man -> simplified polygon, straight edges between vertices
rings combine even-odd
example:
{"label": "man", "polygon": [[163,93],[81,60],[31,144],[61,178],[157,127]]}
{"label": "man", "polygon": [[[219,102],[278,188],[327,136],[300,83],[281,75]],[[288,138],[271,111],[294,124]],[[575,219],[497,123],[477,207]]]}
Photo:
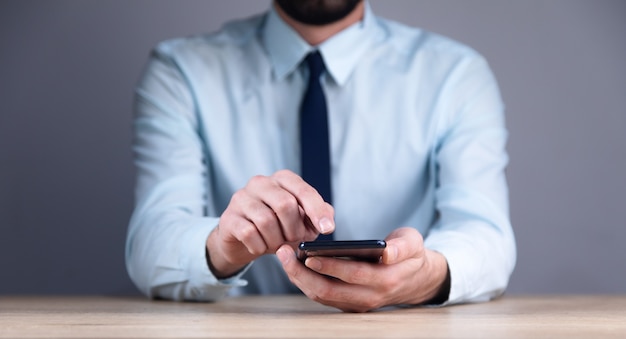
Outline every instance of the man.
{"label": "man", "polygon": [[[302,292],[313,300],[347,311],[366,311],[388,305],[448,304],[489,300],[503,293],[515,263],[515,243],[508,215],[507,189],[504,171],[507,161],[503,107],[495,81],[484,59],[471,49],[442,37],[373,16],[367,2],[356,0],[276,0],[267,14],[229,24],[215,34],[163,42],[155,50],[137,90],[134,147],[138,172],[137,205],[129,227],[126,258],[129,274],[138,287],[149,296],[184,300],[216,300],[228,294]],[[300,110],[313,80],[318,81],[309,60],[314,54],[321,66],[319,80],[327,111],[331,196],[325,198],[302,177],[305,140],[301,141]],[[336,239],[386,239],[387,245],[379,264],[330,258],[308,258],[303,264],[295,258],[294,245],[331,232]]]}

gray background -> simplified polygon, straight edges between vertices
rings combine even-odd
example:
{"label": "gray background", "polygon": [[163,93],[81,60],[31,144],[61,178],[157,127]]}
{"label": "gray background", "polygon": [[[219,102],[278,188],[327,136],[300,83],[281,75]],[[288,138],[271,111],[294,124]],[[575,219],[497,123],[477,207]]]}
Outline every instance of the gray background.
{"label": "gray background", "polygon": [[[137,292],[125,272],[123,251],[127,222],[132,209],[133,171],[130,149],[131,101],[134,86],[152,46],[162,39],[217,29],[226,20],[250,15],[266,9],[270,1],[22,1],[0,1],[0,276],[0,294],[125,294]],[[373,1],[372,6],[377,14],[447,35],[475,47],[488,58],[500,83],[507,106],[511,161],[508,173],[511,194],[512,218],[518,241],[518,265],[510,283],[509,293],[626,293],[626,202],[626,0],[579,0]]]}

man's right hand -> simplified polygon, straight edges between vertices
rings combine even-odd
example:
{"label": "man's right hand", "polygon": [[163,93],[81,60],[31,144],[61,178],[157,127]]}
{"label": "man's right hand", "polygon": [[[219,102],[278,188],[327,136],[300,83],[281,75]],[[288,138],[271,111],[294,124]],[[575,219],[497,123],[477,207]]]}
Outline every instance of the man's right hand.
{"label": "man's right hand", "polygon": [[266,254],[273,254],[282,244],[313,240],[321,233],[326,234],[334,232],[334,208],[324,201],[317,191],[299,176],[289,170],[281,170],[270,176],[255,176],[240,190],[235,193],[220,219],[219,225],[211,232],[206,242],[209,264],[214,275],[219,278],[225,278],[233,275],[259,256]]}

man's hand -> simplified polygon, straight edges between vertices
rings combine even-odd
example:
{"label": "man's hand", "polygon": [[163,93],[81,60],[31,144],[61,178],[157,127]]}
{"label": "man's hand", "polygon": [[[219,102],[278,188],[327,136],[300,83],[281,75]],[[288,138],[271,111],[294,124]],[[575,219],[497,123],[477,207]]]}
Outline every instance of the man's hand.
{"label": "man's hand", "polygon": [[224,278],[234,274],[256,258],[264,254],[273,254],[282,244],[314,240],[320,232],[326,234],[334,231],[334,211],[331,205],[325,202],[318,192],[292,171],[282,170],[270,176],[254,176],[244,188],[235,193],[220,219],[219,225],[212,231],[207,240],[207,251],[212,272],[219,278]]}
{"label": "man's hand", "polygon": [[304,265],[297,260],[291,247],[287,245],[279,247],[277,254],[291,281],[297,286],[312,300],[350,312],[363,312],[390,305],[423,303],[435,297],[447,275],[447,261],[441,254],[424,248],[422,236],[416,229],[406,227],[395,230],[386,238],[387,246],[383,253],[381,264],[375,264],[335,258],[315,257],[307,258]]}

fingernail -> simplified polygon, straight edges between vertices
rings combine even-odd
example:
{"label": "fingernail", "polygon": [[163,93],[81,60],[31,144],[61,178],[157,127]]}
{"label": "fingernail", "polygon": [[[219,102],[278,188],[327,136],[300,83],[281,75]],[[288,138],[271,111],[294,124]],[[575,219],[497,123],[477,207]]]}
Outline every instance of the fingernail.
{"label": "fingernail", "polygon": [[321,233],[325,234],[330,233],[333,231],[334,227],[333,223],[330,219],[326,218],[322,218],[319,223]]}
{"label": "fingernail", "polygon": [[280,248],[276,253],[277,256],[283,265],[286,265],[289,261],[291,256],[288,250],[284,249],[285,248]]}
{"label": "fingernail", "polygon": [[309,268],[313,270],[318,271],[322,268],[322,262],[317,259],[313,257],[309,257],[305,262],[305,265]]}

